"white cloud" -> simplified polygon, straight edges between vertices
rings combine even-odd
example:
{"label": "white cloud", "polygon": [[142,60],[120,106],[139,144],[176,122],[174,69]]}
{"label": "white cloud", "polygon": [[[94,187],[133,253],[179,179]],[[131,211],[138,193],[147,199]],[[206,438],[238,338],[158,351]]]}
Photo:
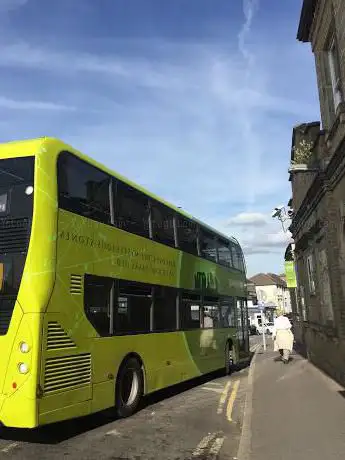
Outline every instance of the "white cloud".
{"label": "white cloud", "polygon": [[281,257],[283,258],[283,254],[288,244],[292,242],[291,233],[286,231],[286,233],[282,230],[277,231],[263,232],[254,233],[248,237],[243,237],[243,247],[245,255],[258,254],[281,253]]}
{"label": "white cloud", "polygon": [[23,101],[15,100],[0,96],[0,108],[6,109],[19,110],[33,110],[62,111],[73,111],[77,109],[75,107],[69,106],[62,104],[58,104],[53,102],[37,101],[29,101],[31,100]]}
{"label": "white cloud", "polygon": [[266,226],[268,223],[268,218],[265,214],[253,212],[251,213],[247,212],[249,213],[240,213],[237,215],[229,219],[228,220],[225,225],[228,226]]}

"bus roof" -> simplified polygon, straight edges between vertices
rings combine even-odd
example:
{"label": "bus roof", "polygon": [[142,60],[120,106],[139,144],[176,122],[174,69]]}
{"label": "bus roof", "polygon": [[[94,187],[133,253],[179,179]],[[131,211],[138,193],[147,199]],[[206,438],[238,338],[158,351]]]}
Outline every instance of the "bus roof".
{"label": "bus roof", "polygon": [[[41,138],[22,140],[12,141],[5,143],[0,143],[0,158],[8,157],[29,156],[34,154],[46,145],[56,145],[59,149],[69,151],[84,160],[96,167],[119,179],[124,182],[173,210],[178,214],[187,218],[209,230],[222,238],[231,241],[240,247],[240,245],[236,238],[232,236],[228,236],[222,233],[183,210],[177,207],[132,181],[95,160],[91,157],[84,154],[68,144],[56,138],[50,137],[41,137]],[[18,151],[18,147],[20,147],[20,152]]]}

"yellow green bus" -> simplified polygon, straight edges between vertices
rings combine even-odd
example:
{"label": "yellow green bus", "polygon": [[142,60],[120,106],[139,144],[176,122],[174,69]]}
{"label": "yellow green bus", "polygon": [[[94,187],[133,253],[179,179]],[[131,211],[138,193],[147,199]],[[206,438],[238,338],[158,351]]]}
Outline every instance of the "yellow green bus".
{"label": "yellow green bus", "polygon": [[241,249],[236,239],[225,236],[62,142],[51,137],[0,144],[0,424],[10,427],[29,428],[86,415],[112,407],[118,416],[127,417],[136,411],[143,395],[222,368],[230,372],[234,363],[248,356],[248,323],[245,263]]}

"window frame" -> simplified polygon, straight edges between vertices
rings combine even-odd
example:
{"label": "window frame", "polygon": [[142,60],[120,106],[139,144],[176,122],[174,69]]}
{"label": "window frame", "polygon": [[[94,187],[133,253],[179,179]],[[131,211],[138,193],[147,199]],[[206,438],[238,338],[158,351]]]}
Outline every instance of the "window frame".
{"label": "window frame", "polygon": [[316,295],[315,271],[314,256],[313,251],[306,256],[307,273],[308,281],[309,294],[312,295]]}
{"label": "window frame", "polygon": [[340,66],[339,55],[336,37],[333,31],[327,47],[327,64],[331,86],[334,109],[335,113],[339,105],[343,101],[342,84],[341,73]]}

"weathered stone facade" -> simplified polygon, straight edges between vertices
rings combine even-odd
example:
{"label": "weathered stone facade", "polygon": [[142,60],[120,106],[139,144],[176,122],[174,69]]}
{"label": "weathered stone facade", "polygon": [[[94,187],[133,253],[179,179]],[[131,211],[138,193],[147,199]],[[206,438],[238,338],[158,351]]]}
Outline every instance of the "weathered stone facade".
{"label": "weathered stone facade", "polygon": [[293,128],[292,151],[291,160],[296,162],[296,150],[301,144],[304,139],[311,144],[310,156],[302,165],[293,165],[290,172],[293,196],[292,203],[294,214],[290,229],[295,242],[295,256],[298,285],[298,300],[296,329],[296,339],[303,343],[310,360],[342,383],[345,383],[345,132],[345,0],[304,0],[298,32],[298,40],[311,43],[315,59],[321,112],[322,130],[319,122],[307,123]]}

